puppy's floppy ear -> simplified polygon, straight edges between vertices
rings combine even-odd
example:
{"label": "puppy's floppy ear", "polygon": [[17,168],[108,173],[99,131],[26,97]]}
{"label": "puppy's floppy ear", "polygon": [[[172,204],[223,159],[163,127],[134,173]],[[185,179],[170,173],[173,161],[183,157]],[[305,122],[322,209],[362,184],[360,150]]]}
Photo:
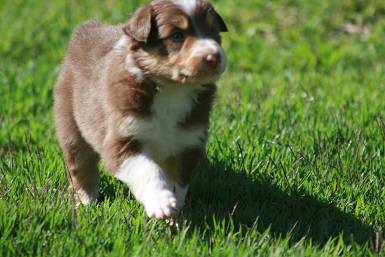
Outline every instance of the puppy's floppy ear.
{"label": "puppy's floppy ear", "polygon": [[146,5],[141,7],[133,14],[133,15],[126,25],[125,25],[123,29],[124,33],[136,40],[136,41],[141,42],[147,43],[151,30],[152,11],[152,7],[150,5]]}
{"label": "puppy's floppy ear", "polygon": [[220,32],[228,32],[228,30],[227,26],[224,21],[222,17],[213,9],[211,9],[211,13],[214,18],[215,22],[218,27]]}

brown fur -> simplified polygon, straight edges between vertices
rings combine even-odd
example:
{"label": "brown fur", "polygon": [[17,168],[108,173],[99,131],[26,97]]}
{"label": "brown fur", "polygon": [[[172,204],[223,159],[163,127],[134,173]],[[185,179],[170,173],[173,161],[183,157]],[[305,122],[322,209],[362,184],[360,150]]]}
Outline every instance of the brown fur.
{"label": "brown fur", "polygon": [[[55,87],[55,99],[54,110],[58,139],[62,148],[75,190],[83,190],[92,195],[96,195],[99,178],[97,166],[99,158],[103,160],[108,172],[114,174],[125,158],[141,151],[141,142],[129,136],[120,134],[119,126],[128,115],[136,117],[151,117],[151,106],[159,88],[163,82],[183,86],[186,77],[171,78],[171,68],[180,65],[193,68],[193,72],[188,76],[187,81],[195,79],[199,76],[209,76],[198,59],[186,64],[184,60],[192,51],[191,47],[196,39],[188,16],[168,1],[162,0],[140,8],[126,25],[109,26],[92,21],[79,26],[73,35],[63,62],[59,78]],[[200,125],[208,129],[209,115],[216,88],[214,84],[196,86],[197,100],[192,110],[179,125],[184,130]],[[186,150],[175,156],[171,157],[161,165],[183,185],[188,185],[192,172],[204,152],[203,146]],[[209,29],[203,23],[208,18],[204,17],[201,25],[204,34],[220,42],[219,32],[227,30],[222,20],[205,1],[197,15],[206,15],[205,10],[210,9],[209,13],[215,21]],[[141,79],[126,70],[126,56],[131,54],[136,65],[140,68],[145,76]],[[188,36],[183,46],[173,42],[168,38],[175,28],[185,31]],[[117,50],[113,47],[124,34],[128,35],[127,48]],[[156,60],[151,64],[145,64],[150,60]]]}

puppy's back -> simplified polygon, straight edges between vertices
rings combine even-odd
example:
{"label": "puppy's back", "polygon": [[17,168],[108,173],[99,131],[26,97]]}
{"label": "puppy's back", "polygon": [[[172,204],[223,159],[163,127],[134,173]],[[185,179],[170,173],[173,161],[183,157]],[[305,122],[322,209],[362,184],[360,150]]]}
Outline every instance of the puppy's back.
{"label": "puppy's back", "polygon": [[62,147],[66,147],[67,142],[75,141],[82,137],[96,150],[100,149],[100,144],[104,135],[104,112],[100,103],[101,96],[104,93],[98,89],[103,63],[103,59],[112,49],[123,33],[120,26],[109,26],[93,21],[88,21],[77,28],[71,38],[68,49],[61,67],[60,75],[55,87],[55,119],[59,137]]}
{"label": "puppy's back", "polygon": [[66,66],[70,66],[72,71],[82,76],[91,76],[101,58],[111,51],[117,41],[118,41],[122,34],[122,30],[121,26],[113,26],[107,25],[94,21],[87,21],[76,29],[72,36],[63,65]]}

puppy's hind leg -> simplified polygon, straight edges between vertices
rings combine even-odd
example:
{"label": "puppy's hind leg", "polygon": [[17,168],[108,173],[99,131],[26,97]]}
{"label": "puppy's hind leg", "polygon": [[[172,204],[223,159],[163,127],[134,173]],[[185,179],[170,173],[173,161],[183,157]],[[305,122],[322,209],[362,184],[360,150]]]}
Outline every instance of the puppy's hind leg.
{"label": "puppy's hind leg", "polygon": [[97,199],[98,195],[99,179],[99,173],[97,165],[98,163],[98,157],[88,145],[79,142],[75,144],[76,145],[71,144],[67,146],[63,146],[63,150],[67,167],[69,178],[68,178],[75,193],[75,200],[84,204],[88,204],[92,201]]}
{"label": "puppy's hind leg", "polygon": [[74,119],[73,115],[71,82],[70,78],[61,78],[56,86],[54,110],[57,134],[59,142],[63,151],[65,161],[69,175],[69,181],[75,192],[76,200],[84,204],[88,204],[93,200],[97,198],[99,181],[99,173],[97,165],[99,158],[90,145],[83,139]]}

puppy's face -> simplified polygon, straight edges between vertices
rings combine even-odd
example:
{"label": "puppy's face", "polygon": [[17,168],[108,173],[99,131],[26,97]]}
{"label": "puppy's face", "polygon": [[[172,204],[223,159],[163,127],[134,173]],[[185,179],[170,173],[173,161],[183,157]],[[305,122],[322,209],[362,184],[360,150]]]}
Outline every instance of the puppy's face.
{"label": "puppy's face", "polygon": [[124,32],[134,40],[133,55],[136,63],[145,74],[158,82],[166,84],[178,83],[187,84],[202,84],[216,81],[224,71],[226,66],[226,58],[223,50],[220,44],[220,32],[228,31],[223,20],[209,3],[203,0],[156,0],[150,4],[139,9],[124,28]]}

